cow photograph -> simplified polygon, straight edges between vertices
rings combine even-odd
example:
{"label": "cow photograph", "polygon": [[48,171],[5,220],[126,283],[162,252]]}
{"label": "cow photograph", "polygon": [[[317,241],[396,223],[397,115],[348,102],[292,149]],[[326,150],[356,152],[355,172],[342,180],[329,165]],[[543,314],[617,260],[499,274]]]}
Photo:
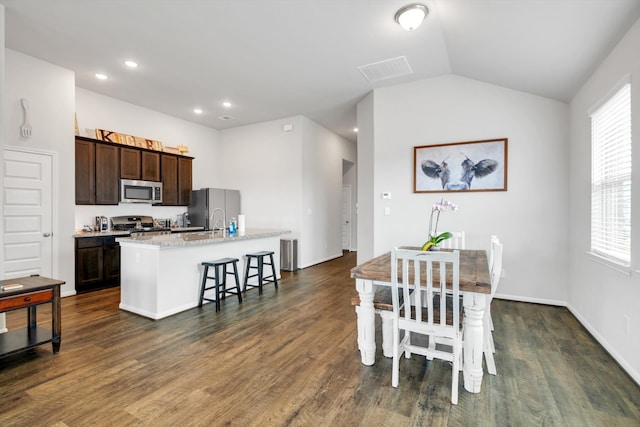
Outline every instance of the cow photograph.
{"label": "cow photograph", "polygon": [[502,139],[462,142],[414,147],[414,193],[431,192],[472,191],[507,191],[507,138]]}

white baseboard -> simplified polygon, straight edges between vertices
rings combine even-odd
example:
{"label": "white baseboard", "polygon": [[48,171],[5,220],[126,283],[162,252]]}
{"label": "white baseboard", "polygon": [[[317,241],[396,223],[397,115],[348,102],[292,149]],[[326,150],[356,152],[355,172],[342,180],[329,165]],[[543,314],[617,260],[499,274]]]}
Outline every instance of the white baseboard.
{"label": "white baseboard", "polygon": [[606,350],[616,361],[632,378],[640,387],[640,373],[634,370],[618,352],[609,344],[605,338],[601,335],[587,322],[585,318],[580,315],[571,305],[566,305],[567,308],[574,316]]}
{"label": "white baseboard", "polygon": [[501,294],[496,294],[493,298],[508,300],[531,303],[535,303],[548,305],[561,306],[566,307],[570,312],[578,321],[614,359],[636,383],[640,386],[640,374],[609,344],[605,338],[601,335],[587,322],[585,318],[578,313],[573,307],[566,302],[562,301],[533,298]]}
{"label": "white baseboard", "polygon": [[524,302],[542,304],[548,305],[559,306],[568,306],[566,301],[553,300],[536,298],[525,297],[512,295],[502,294],[497,294],[497,292],[493,298]]}
{"label": "white baseboard", "polygon": [[316,260],[310,263],[304,265],[300,265],[299,268],[301,269],[309,267],[318,264],[335,259],[343,256],[342,252],[338,253],[340,254],[333,255],[322,259]]}

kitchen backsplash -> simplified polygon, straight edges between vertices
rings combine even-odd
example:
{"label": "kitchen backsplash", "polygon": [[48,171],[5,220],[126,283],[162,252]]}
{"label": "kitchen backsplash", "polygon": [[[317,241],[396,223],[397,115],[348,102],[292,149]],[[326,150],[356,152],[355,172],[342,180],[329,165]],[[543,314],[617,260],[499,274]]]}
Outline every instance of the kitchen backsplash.
{"label": "kitchen backsplash", "polygon": [[105,216],[109,218],[116,216],[135,215],[147,215],[154,218],[171,219],[171,221],[176,221],[177,217],[187,211],[186,207],[166,206],[154,206],[146,204],[120,204],[116,206],[112,205],[76,205],[75,210],[75,229],[80,230],[86,225],[94,226],[96,216]]}

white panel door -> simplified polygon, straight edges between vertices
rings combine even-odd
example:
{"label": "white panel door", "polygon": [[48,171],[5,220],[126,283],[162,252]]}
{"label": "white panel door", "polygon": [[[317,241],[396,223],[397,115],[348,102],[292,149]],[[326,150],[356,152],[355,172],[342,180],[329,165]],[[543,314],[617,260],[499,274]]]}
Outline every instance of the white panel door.
{"label": "white panel door", "polygon": [[343,250],[351,250],[351,186],[346,185],[342,187],[342,246]]}
{"label": "white panel door", "polygon": [[5,279],[36,274],[52,277],[52,248],[53,244],[52,231],[52,166],[53,160],[51,155],[5,149],[3,171],[4,177],[3,200],[3,209],[4,233],[3,238]]}

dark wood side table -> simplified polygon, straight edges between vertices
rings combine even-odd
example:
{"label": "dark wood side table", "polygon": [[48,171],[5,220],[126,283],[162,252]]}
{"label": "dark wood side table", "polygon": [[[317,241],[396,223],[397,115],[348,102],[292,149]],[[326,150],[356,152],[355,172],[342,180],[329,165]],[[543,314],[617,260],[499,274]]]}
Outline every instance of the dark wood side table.
{"label": "dark wood side table", "polygon": [[[0,357],[1,357],[51,342],[53,347],[53,353],[58,353],[61,343],[61,313],[60,286],[66,282],[41,276],[31,276],[4,280],[0,281],[0,313],[23,308],[27,308],[27,326],[0,334]],[[36,317],[37,305],[51,303],[52,310],[51,314],[52,320],[52,326],[50,330],[38,326]],[[9,287],[15,284],[22,285],[22,288],[3,290],[3,287]]]}

